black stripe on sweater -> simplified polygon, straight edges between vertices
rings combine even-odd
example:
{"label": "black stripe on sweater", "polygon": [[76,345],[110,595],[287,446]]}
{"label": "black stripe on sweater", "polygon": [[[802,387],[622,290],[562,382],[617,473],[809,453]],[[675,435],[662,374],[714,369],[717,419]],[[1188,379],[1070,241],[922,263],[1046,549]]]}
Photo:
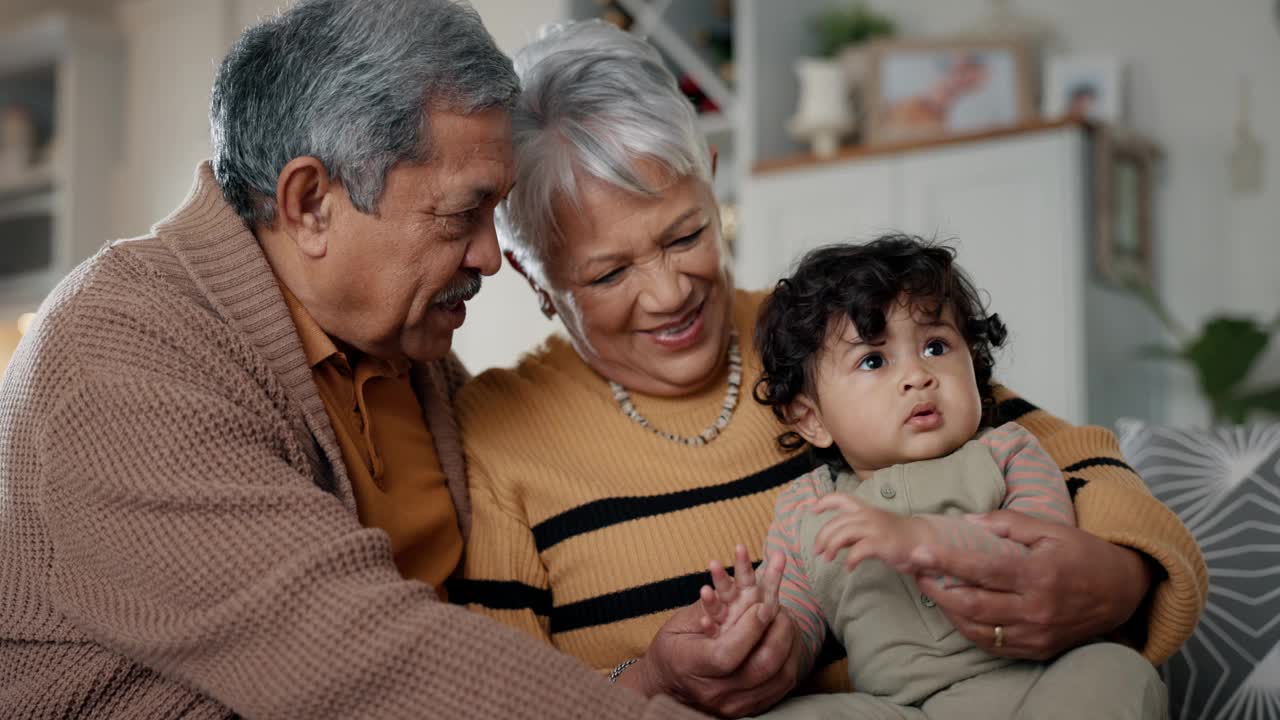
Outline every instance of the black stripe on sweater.
{"label": "black stripe on sweater", "polygon": [[1085,486],[1089,481],[1078,477],[1071,477],[1066,479],[1066,485],[1071,500],[1074,501],[1079,490]]}
{"label": "black stripe on sweater", "polygon": [[550,591],[533,587],[519,582],[454,578],[447,582],[446,587],[450,602],[456,604],[477,604],[490,609],[505,610],[521,610],[528,609],[541,616],[547,616],[551,613],[552,597]]}
{"label": "black stripe on sweater", "polygon": [[744,478],[717,485],[658,495],[605,498],[573,508],[550,518],[534,526],[532,530],[538,551],[542,552],[570,538],[624,522],[683,510],[711,503],[730,500],[751,495],[778,487],[813,469],[815,462],[810,453],[802,453],[783,462]]}
{"label": "black stripe on sweater", "polygon": [[1123,461],[1116,458],[1108,457],[1091,457],[1061,469],[1064,473],[1077,472],[1084,469],[1101,466],[1116,467],[1137,475],[1137,472],[1129,465]]}
{"label": "black stripe on sweater", "polygon": [[[551,633],[561,633],[584,628],[604,625],[654,613],[672,610],[689,604],[697,599],[700,588],[711,583],[710,573],[705,571],[670,578],[552,608],[550,621]],[[758,561],[752,566],[759,567]]]}
{"label": "black stripe on sweater", "polygon": [[[588,599],[553,609],[551,615],[551,633],[559,633],[602,625],[678,608],[691,603],[702,586],[711,582],[709,573],[702,572],[669,579],[630,589]],[[814,668],[819,669],[846,658],[845,649],[828,627],[824,642],[815,660]],[[761,562],[757,561],[752,564],[758,569]]]}
{"label": "black stripe on sweater", "polygon": [[998,403],[996,409],[996,419],[993,425],[998,426],[1005,423],[1016,421],[1023,416],[1039,409],[1037,406],[1021,398],[1011,398]]}

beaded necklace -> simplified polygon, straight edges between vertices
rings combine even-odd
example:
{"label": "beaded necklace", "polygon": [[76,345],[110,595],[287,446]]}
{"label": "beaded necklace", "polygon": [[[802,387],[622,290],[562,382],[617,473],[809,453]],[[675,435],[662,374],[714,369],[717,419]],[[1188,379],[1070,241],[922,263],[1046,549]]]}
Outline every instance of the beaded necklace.
{"label": "beaded necklace", "polygon": [[658,429],[636,409],[627,390],[615,381],[609,381],[610,388],[623,413],[640,426],[668,440],[690,446],[704,446],[719,436],[729,422],[738,402],[742,376],[742,363],[737,332],[732,331],[728,354],[728,389],[719,414],[712,424],[694,436],[684,436]]}

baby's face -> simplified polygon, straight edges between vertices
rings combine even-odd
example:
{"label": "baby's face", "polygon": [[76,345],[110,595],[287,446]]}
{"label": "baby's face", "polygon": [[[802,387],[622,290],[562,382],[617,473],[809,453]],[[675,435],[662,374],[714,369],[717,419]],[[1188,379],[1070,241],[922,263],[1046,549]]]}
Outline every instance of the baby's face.
{"label": "baby's face", "polygon": [[958,328],[953,310],[949,307],[936,319],[896,301],[888,310],[884,338],[873,344],[863,341],[847,317],[831,331],[816,365],[816,421],[855,471],[862,475],[896,464],[940,457],[957,449],[974,435],[981,420],[981,403],[970,352]]}

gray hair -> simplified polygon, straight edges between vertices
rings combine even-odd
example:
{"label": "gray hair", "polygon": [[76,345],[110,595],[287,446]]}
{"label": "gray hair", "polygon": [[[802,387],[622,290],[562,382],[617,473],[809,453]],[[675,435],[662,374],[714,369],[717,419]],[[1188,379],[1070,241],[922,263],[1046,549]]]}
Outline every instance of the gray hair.
{"label": "gray hair", "polygon": [[445,109],[465,115],[493,108],[512,109],[520,88],[510,60],[498,50],[473,7],[448,0],[302,0],[288,10],[243,32],[221,64],[214,83],[210,108],[214,172],[226,199],[250,227],[273,223],[278,174],[291,159],[302,156],[318,157],[332,177],[342,181],[356,209],[375,214],[388,171],[400,161],[423,162],[430,158],[429,110]]}
{"label": "gray hair", "polygon": [[558,199],[580,210],[577,195],[579,173],[640,196],[653,197],[659,190],[648,186],[637,169],[637,160],[655,161],[677,178],[692,176],[711,182],[710,155],[693,106],[678,89],[677,82],[656,50],[644,40],[597,20],[544,27],[539,38],[515,54],[515,68],[524,87],[512,116],[516,179],[512,191],[497,210],[499,241],[534,278],[546,286],[545,262],[550,249],[563,238],[553,210]]}

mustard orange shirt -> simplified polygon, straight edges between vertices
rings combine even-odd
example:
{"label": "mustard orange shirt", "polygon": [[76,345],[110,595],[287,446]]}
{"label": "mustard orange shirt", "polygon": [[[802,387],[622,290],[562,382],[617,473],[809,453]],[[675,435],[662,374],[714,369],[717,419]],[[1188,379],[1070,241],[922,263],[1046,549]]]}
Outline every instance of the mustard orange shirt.
{"label": "mustard orange shirt", "polygon": [[418,399],[411,386],[408,361],[387,362],[347,347],[341,349],[321,328],[292,293],[281,282],[280,287],[300,337],[304,351],[340,447],[354,493],[362,525],[384,530],[389,536],[394,559],[402,576],[430,583],[443,601],[447,599],[443,582],[456,570],[461,557],[463,544],[454,506]]}

